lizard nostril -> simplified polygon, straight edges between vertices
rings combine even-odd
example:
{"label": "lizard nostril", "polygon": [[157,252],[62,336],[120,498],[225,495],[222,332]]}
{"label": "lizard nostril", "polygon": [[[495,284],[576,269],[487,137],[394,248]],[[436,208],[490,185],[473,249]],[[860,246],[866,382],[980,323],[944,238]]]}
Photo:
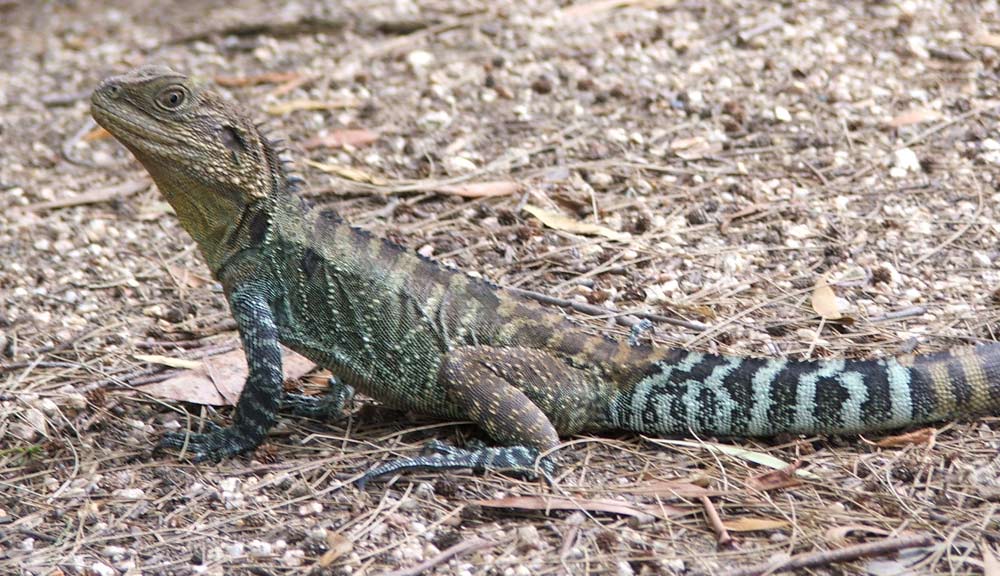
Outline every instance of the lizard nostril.
{"label": "lizard nostril", "polygon": [[105,87],[105,92],[108,97],[112,99],[115,99],[119,97],[121,93],[121,86],[115,83],[111,83]]}

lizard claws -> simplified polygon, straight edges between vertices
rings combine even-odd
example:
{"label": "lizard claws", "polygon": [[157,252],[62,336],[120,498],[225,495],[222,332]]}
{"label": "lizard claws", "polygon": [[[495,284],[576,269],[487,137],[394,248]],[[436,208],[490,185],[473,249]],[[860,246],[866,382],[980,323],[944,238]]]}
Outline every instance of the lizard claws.
{"label": "lizard claws", "polygon": [[549,484],[553,483],[556,467],[554,461],[548,456],[540,458],[538,449],[526,446],[486,447],[470,450],[456,447],[433,439],[424,447],[433,454],[393,460],[372,469],[356,481],[358,488],[363,490],[367,482],[389,474],[420,470],[440,470],[468,468],[476,472],[497,471],[527,478],[533,480],[538,478],[540,472]]}
{"label": "lizard claws", "polygon": [[221,427],[212,422],[206,422],[206,432],[200,433],[192,433],[185,431],[165,432],[161,438],[156,449],[177,449],[184,450],[191,458],[194,463],[210,460],[217,462],[224,458],[252,450],[258,445],[247,439],[245,435],[231,427]]}

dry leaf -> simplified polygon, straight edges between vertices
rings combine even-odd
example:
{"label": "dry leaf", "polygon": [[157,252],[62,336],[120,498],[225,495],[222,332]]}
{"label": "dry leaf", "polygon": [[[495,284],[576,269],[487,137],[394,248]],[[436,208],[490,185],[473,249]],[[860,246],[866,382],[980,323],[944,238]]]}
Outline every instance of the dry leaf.
{"label": "dry leaf", "polygon": [[826,276],[822,276],[819,280],[814,288],[811,300],[812,306],[815,312],[822,318],[829,320],[838,320],[842,318],[836,299],[836,295],[832,288],[828,285]]}
{"label": "dry leaf", "polygon": [[722,142],[710,142],[701,136],[694,136],[696,137],[680,138],[673,140],[670,144],[670,148],[679,158],[687,160],[693,160],[702,158],[709,155],[716,154],[722,151]]}
{"label": "dry leaf", "polygon": [[345,109],[355,107],[359,104],[356,98],[344,98],[339,100],[330,100],[326,101],[302,99],[285,102],[266,107],[265,110],[268,114],[275,115],[284,115],[293,112],[306,110],[315,111]]}
{"label": "dry leaf", "polygon": [[185,287],[197,289],[208,285],[212,282],[210,278],[197,273],[186,267],[172,264],[168,264],[166,267],[169,273],[174,280]]}
{"label": "dry leaf", "polygon": [[498,197],[511,195],[517,192],[520,187],[518,183],[509,181],[492,181],[488,182],[471,183],[451,186],[441,186],[436,190],[442,193],[468,198]]}
{"label": "dry leaf", "polygon": [[653,480],[630,486],[615,487],[615,491],[637,495],[655,496],[663,498],[679,498],[709,496],[721,496],[726,494],[722,491],[711,491],[703,487],[689,482],[677,481]]}
{"label": "dry leaf", "polygon": [[342,534],[335,532],[328,532],[327,537],[327,542],[328,550],[323,554],[318,563],[321,567],[328,567],[339,558],[349,553],[353,550],[353,542]]}
{"label": "dry leaf", "polygon": [[279,84],[288,82],[299,79],[302,76],[296,72],[267,72],[259,74],[244,76],[229,76],[221,75],[213,77],[216,84],[227,87],[241,87],[265,84]]}
{"label": "dry leaf", "polygon": [[151,363],[159,364],[175,368],[194,369],[198,368],[202,365],[200,361],[169,357],[160,355],[134,354],[133,357],[140,361]]}
{"label": "dry leaf", "polygon": [[351,146],[356,148],[368,145],[376,141],[379,137],[379,133],[365,129],[342,129],[332,131],[325,136],[312,138],[307,140],[302,144],[303,148],[308,150],[321,147],[334,148],[338,148],[346,146]]}
{"label": "dry leaf", "polygon": [[735,532],[742,532],[771,530],[788,527],[789,523],[784,520],[761,519],[755,518],[739,518],[734,520],[724,521],[723,524],[727,530]]}
{"label": "dry leaf", "polygon": [[931,121],[940,120],[941,114],[935,111],[926,108],[918,107],[903,112],[891,119],[888,123],[890,127],[895,128]]}
{"label": "dry leaf", "polygon": [[917,430],[884,438],[873,444],[880,447],[891,448],[925,444],[932,446],[936,437],[936,428],[924,428]]}
{"label": "dry leaf", "polygon": [[533,215],[545,225],[554,229],[579,234],[600,235],[613,240],[626,241],[630,239],[631,235],[627,233],[615,231],[601,225],[580,221],[530,205],[525,205],[523,210]]}
{"label": "dry leaf", "polygon": [[802,482],[794,476],[801,462],[797,460],[783,469],[771,471],[749,478],[747,484],[751,487],[757,490],[765,491],[770,490],[782,489],[799,485]]}
{"label": "dry leaf", "polygon": [[94,141],[111,137],[110,133],[102,127],[98,126],[89,132],[84,135],[81,140],[87,142]]}
{"label": "dry leaf", "polygon": [[1000,576],[1000,564],[988,542],[985,539],[980,542],[980,547],[982,551],[984,576]]}
{"label": "dry leaf", "polygon": [[[143,391],[159,398],[216,406],[235,405],[242,390],[248,372],[244,353],[240,348],[226,353],[206,358],[201,362],[201,366],[160,382],[138,387]],[[282,354],[285,376],[289,379],[297,379],[315,367],[309,360],[283,347]]]}
{"label": "dry leaf", "polygon": [[305,159],[304,163],[327,173],[333,174],[339,177],[357,182],[368,183],[381,186],[387,184],[386,180],[378,176],[353,167],[335,164],[323,163]]}
{"label": "dry leaf", "polygon": [[682,509],[665,505],[652,506],[640,504],[631,504],[610,500],[597,500],[575,499],[551,496],[543,496],[535,497],[526,496],[522,497],[509,497],[496,499],[478,500],[471,502],[484,507],[547,511],[552,510],[585,510],[591,512],[602,512],[627,516],[638,517],[652,516],[660,518],[665,518],[686,513]]}

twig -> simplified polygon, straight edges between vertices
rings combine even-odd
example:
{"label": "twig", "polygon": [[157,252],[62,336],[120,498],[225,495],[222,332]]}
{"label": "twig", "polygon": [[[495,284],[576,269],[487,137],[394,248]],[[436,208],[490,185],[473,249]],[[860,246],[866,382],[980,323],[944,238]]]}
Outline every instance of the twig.
{"label": "twig", "polygon": [[67,106],[90,97],[91,91],[89,90],[66,93],[60,93],[45,95],[40,98],[41,103],[49,107],[54,107]]}
{"label": "twig", "polygon": [[709,523],[715,532],[717,537],[717,545],[721,548],[732,546],[733,540],[722,522],[717,510],[707,495],[702,495],[699,498],[705,510]]}
{"label": "twig", "polygon": [[325,33],[338,32],[348,27],[350,22],[345,19],[308,16],[295,20],[242,22],[219,28],[199,31],[169,40],[166,44],[180,44],[198,41],[207,41],[217,37],[233,36],[242,37],[265,35],[276,37],[288,37],[302,34]]}
{"label": "twig", "polygon": [[443,551],[437,555],[423,562],[412,567],[391,572],[386,574],[386,576],[416,576],[447,561],[451,558],[458,555],[495,546],[497,542],[477,538],[457,544]]}
{"label": "twig", "polygon": [[680,320],[671,318],[657,314],[638,311],[632,312],[618,312],[594,305],[573,301],[519,288],[506,287],[505,289],[518,295],[547,304],[569,308],[593,316],[604,316],[613,317],[617,323],[630,328],[639,322],[634,318],[644,318],[649,320],[683,327],[697,331],[703,331],[710,328],[701,322]]}
{"label": "twig", "polygon": [[14,208],[22,212],[34,212],[78,206],[105,202],[130,196],[149,187],[149,180],[135,180],[86,192],[72,197],[37,203]]}
{"label": "twig", "polygon": [[98,164],[92,161],[83,159],[76,156],[75,151],[76,144],[80,141],[97,126],[96,121],[92,118],[88,116],[80,129],[62,143],[61,151],[65,159],[71,163],[77,165],[92,168],[98,168]]}
{"label": "twig", "polygon": [[881,322],[885,321],[896,320],[913,317],[920,316],[927,312],[927,308],[923,306],[911,306],[895,311],[891,311],[881,315],[869,318],[868,322]]}
{"label": "twig", "polygon": [[851,561],[866,557],[884,555],[908,548],[930,546],[934,541],[934,537],[930,535],[920,535],[895,538],[850,546],[834,550],[822,551],[800,554],[778,562],[758,565],[739,569],[727,573],[728,576],[757,576],[761,575]]}

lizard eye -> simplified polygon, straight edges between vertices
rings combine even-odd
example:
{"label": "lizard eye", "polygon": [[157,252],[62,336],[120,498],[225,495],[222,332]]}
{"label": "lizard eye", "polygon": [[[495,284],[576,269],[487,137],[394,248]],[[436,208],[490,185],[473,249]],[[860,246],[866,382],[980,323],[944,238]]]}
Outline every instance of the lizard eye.
{"label": "lizard eye", "polygon": [[158,94],[156,98],[157,104],[161,107],[168,110],[173,110],[178,108],[187,100],[187,94],[184,89],[178,86],[173,86],[165,89]]}

